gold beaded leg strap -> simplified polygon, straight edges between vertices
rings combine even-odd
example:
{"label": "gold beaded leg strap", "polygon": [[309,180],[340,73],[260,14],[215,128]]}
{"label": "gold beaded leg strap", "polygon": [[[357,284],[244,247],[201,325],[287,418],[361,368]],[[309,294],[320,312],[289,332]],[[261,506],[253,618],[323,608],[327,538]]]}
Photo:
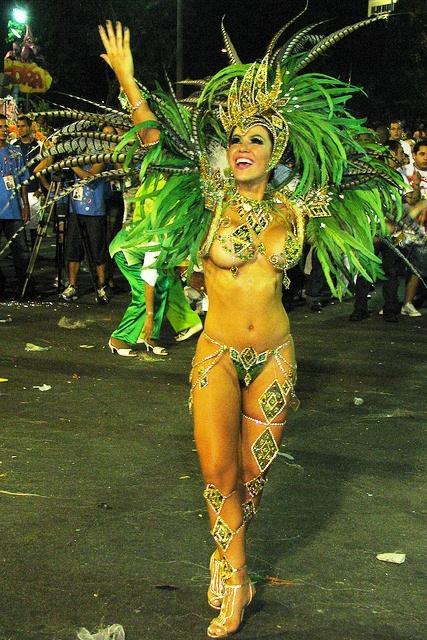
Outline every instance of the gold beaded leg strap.
{"label": "gold beaded leg strap", "polygon": [[222,357],[228,350],[228,346],[220,343],[210,337],[204,332],[201,334],[210,342],[217,346],[217,350],[197,361],[193,357],[190,379],[191,389],[188,403],[190,412],[192,411],[193,399],[193,393],[195,389],[203,389],[209,384],[208,376],[213,367],[220,361]]}
{"label": "gold beaded leg strap", "polygon": [[219,489],[214,484],[208,484],[205,489],[203,494],[206,500],[216,514],[216,520],[211,532],[214,539],[223,554],[227,551],[234,537],[242,527],[243,523],[234,531],[221,516],[221,512],[226,501],[237,492],[234,489],[229,495],[223,495]]}
{"label": "gold beaded leg strap", "polygon": [[243,413],[243,418],[258,425],[266,427],[255,440],[251,447],[251,451],[257,463],[260,473],[250,480],[243,484],[250,498],[242,504],[244,523],[249,523],[257,511],[257,507],[260,501],[262,492],[267,481],[266,474],[267,470],[274,460],[279,452],[279,450],[272,431],[272,427],[284,427],[287,422],[268,422],[253,418]]}
{"label": "gold beaded leg strap", "polygon": [[[285,402],[284,406],[288,406],[295,411],[298,409],[300,403],[295,393],[295,386],[297,379],[297,366],[295,362],[289,362],[281,352],[282,347],[286,346],[292,341],[293,345],[292,337],[290,336],[289,340],[284,344],[274,350],[274,355],[275,361],[279,369],[283,376],[284,380],[282,384],[276,379],[269,388],[273,387],[273,391],[280,391],[280,394]],[[271,420],[266,414],[262,407],[263,413],[267,420]],[[264,395],[268,393],[268,388]]]}
{"label": "gold beaded leg strap", "polygon": [[264,473],[272,463],[279,452],[279,448],[273,435],[271,427],[283,427],[286,425],[286,421],[280,422],[265,422],[250,417],[243,413],[244,418],[259,425],[268,427],[256,438],[251,447],[251,450],[259,468],[261,473]]}
{"label": "gold beaded leg strap", "polygon": [[248,525],[257,512],[257,508],[260,501],[263,490],[268,480],[262,472],[259,475],[242,484],[243,485],[249,497],[242,505],[244,524]]}
{"label": "gold beaded leg strap", "polygon": [[282,353],[282,349],[291,343],[293,338],[289,337],[288,341],[271,351],[276,367],[276,377],[264,391],[258,399],[258,404],[264,418],[263,420],[242,413],[242,418],[264,428],[252,444],[251,451],[255,459],[260,473],[256,476],[243,484],[248,498],[242,504],[244,522],[248,524],[256,513],[261,497],[262,492],[267,481],[266,474],[269,467],[279,453],[279,448],[273,435],[273,429],[277,427],[284,428],[286,420],[279,421],[277,420],[288,406],[292,406],[295,410],[299,404],[294,392],[294,384],[296,377],[296,365],[288,361]]}
{"label": "gold beaded leg strap", "polygon": [[235,529],[231,528],[221,515],[222,510],[227,499],[233,496],[237,491],[236,489],[227,495],[222,494],[220,490],[213,484],[208,484],[205,489],[203,494],[205,499],[216,514],[216,520],[210,532],[214,539],[223,557],[223,579],[227,579],[235,570],[227,557],[226,553],[235,537],[244,526],[245,522],[243,518],[241,524]]}

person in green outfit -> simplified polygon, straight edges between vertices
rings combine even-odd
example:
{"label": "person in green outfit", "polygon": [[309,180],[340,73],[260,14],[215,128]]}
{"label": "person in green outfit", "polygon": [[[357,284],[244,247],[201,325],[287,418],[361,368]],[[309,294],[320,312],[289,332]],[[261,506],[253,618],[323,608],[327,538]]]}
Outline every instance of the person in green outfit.
{"label": "person in green outfit", "polygon": [[126,357],[134,357],[138,355],[130,346],[139,342],[145,345],[146,349],[160,356],[167,356],[168,352],[165,348],[157,344],[165,314],[174,331],[178,342],[185,340],[201,331],[203,326],[197,313],[192,310],[185,297],[180,278],[173,273],[159,272],[152,266],[158,256],[157,252],[147,250],[146,244],[141,245],[138,233],[138,222],[122,229],[110,243],[110,254],[115,260],[121,272],[129,283],[132,299],[115,331],[111,335],[109,345],[111,352]]}

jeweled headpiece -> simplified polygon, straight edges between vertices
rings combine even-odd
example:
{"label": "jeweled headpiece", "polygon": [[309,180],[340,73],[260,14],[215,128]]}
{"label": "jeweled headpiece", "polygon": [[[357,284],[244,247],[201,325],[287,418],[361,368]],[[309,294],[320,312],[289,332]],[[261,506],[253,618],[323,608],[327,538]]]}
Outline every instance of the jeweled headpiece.
{"label": "jeweled headpiece", "polygon": [[277,66],[273,83],[269,87],[269,75],[271,76],[272,68],[266,56],[261,62],[252,64],[241,79],[235,77],[229,92],[226,107],[220,106],[220,118],[223,128],[229,138],[234,128],[238,127],[244,132],[253,126],[258,125],[264,126],[271,134],[273,139],[273,151],[268,168],[272,169],[278,164],[285,150],[289,135],[289,127],[280,110],[288,103],[288,97],[281,97],[282,85],[281,69]]}

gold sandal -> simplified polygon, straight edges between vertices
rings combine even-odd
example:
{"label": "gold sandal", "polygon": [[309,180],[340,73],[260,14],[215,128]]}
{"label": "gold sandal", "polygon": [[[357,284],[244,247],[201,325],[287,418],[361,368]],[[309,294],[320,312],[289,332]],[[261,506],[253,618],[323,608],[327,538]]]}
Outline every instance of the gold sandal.
{"label": "gold sandal", "polygon": [[216,610],[220,611],[224,594],[223,565],[223,560],[217,558],[218,550],[215,550],[211,556],[209,564],[210,576],[211,578],[207,593],[207,597],[209,606]]}
{"label": "gold sandal", "polygon": [[[255,588],[252,582],[249,580],[242,584],[231,585],[227,584],[224,585],[224,595],[219,616],[212,620],[207,630],[208,637],[213,638],[226,638],[238,631],[241,625],[246,607],[250,604],[255,594]],[[247,587],[249,591],[246,601],[240,604],[240,613],[238,610],[237,600],[241,589]]]}

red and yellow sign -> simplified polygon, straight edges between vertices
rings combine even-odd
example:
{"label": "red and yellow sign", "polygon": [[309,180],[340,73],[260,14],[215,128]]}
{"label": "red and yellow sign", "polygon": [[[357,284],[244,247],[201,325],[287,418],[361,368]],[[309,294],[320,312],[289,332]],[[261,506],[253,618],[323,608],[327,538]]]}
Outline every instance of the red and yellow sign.
{"label": "red and yellow sign", "polygon": [[5,82],[6,86],[17,85],[22,93],[45,93],[50,88],[52,81],[51,75],[44,69],[40,67],[35,63],[28,63],[10,59],[4,59],[4,68]]}

